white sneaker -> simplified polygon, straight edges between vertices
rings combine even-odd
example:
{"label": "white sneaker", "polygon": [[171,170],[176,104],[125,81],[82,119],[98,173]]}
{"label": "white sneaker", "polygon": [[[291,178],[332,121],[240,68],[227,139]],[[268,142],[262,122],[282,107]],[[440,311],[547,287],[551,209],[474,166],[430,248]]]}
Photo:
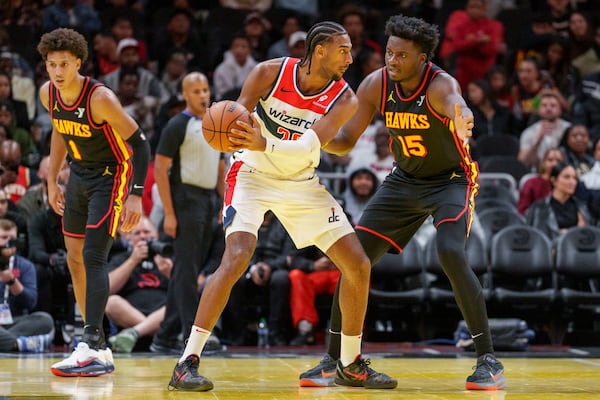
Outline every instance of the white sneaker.
{"label": "white sneaker", "polygon": [[84,342],[80,342],[69,357],[51,366],[51,371],[54,375],[66,377],[93,376],[97,376],[107,374],[114,371],[114,364],[111,349],[95,350],[89,348],[88,344]]}

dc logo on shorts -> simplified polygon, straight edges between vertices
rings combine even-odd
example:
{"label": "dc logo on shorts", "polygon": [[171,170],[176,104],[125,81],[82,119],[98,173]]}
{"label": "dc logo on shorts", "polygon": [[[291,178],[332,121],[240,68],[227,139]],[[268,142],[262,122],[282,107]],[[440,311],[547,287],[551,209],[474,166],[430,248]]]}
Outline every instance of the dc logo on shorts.
{"label": "dc logo on shorts", "polygon": [[339,215],[335,213],[335,208],[332,207],[331,210],[331,215],[328,219],[328,222],[331,223],[338,222],[340,221],[340,217]]}

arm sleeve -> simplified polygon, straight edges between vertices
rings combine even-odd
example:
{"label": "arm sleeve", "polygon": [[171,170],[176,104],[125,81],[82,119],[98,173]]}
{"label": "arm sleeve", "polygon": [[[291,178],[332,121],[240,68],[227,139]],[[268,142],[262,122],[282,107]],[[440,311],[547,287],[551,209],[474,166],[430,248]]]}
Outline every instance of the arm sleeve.
{"label": "arm sleeve", "polygon": [[133,170],[133,184],[131,190],[131,194],[142,196],[147,173],[150,156],[150,147],[146,138],[140,128],[134,132],[132,136],[127,139],[127,143],[131,146],[133,154],[132,156]]}

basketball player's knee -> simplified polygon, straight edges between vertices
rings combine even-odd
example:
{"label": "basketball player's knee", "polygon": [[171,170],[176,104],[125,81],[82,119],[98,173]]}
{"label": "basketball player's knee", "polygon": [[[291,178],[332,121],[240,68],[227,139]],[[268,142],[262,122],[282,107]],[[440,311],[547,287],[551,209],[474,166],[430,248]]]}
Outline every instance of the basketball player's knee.
{"label": "basketball player's knee", "polygon": [[103,268],[106,262],[107,255],[103,252],[97,249],[90,246],[91,247],[84,247],[83,254],[83,259],[87,270],[92,269],[99,269]]}

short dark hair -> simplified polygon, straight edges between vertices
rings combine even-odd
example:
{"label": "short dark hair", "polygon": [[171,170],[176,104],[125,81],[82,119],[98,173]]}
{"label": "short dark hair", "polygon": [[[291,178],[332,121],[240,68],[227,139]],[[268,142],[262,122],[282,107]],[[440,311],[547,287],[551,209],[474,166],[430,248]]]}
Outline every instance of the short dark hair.
{"label": "short dark hair", "polygon": [[82,64],[87,60],[88,54],[88,44],[83,35],[73,29],[65,28],[58,28],[50,32],[43,34],[37,48],[38,51],[45,61],[49,52],[60,51],[68,51],[81,60]]}
{"label": "short dark hair", "polygon": [[389,36],[393,36],[414,42],[429,59],[433,58],[435,50],[438,44],[440,35],[438,27],[419,18],[400,15],[396,15],[389,18],[385,26],[385,34]]}

